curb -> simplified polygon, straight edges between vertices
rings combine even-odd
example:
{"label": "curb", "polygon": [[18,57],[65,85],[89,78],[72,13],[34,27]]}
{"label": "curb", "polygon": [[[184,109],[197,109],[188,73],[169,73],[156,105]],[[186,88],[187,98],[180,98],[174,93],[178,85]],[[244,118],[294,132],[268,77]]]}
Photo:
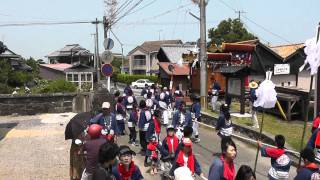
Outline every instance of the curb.
{"label": "curb", "polygon": [[[254,130],[243,126],[238,124],[235,124],[233,123],[234,132],[232,136],[236,139],[245,143],[256,146],[256,143],[245,139],[237,135],[242,135],[248,138],[255,140],[257,140],[260,135],[260,133]],[[203,123],[210,126],[216,126],[217,122],[217,118],[212,116],[205,112],[201,112],[201,117],[202,123]],[[268,135],[263,133],[261,135],[261,141],[265,143],[266,144],[275,145],[275,143],[273,139],[273,137],[269,137],[272,135]],[[298,167],[299,157],[300,156],[296,153],[291,152],[287,152],[291,159],[293,163],[293,166]],[[204,125],[199,124],[199,126],[204,128],[207,129],[213,129]]]}

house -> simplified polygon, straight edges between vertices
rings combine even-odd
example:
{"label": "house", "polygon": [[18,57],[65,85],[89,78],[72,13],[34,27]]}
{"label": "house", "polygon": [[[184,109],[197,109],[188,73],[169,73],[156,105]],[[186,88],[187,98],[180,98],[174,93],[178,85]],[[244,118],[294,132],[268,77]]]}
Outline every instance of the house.
{"label": "house", "polygon": [[51,80],[62,79],[66,79],[66,80],[74,83],[80,90],[84,88],[84,86],[91,87],[90,89],[93,90],[93,85],[95,77],[95,72],[94,68],[86,65],[80,64],[75,64],[73,65],[65,63],[58,63],[54,64],[41,64],[39,65],[40,73],[40,77],[43,79]]}
{"label": "house", "polygon": [[140,45],[135,48],[128,53],[129,63],[129,73],[132,74],[137,74],[150,75],[157,74],[159,70],[157,55],[158,52],[161,46],[161,45],[168,44],[182,44],[182,40],[163,40],[161,41],[147,41]]}
{"label": "house", "polygon": [[78,63],[87,65],[89,66],[93,66],[93,62],[94,62],[93,58],[93,54],[88,50],[82,47],[78,44],[69,44],[64,47],[58,50],[53,52],[46,56],[49,60],[49,63],[52,64],[59,63],[76,64]]}
{"label": "house", "polygon": [[[299,72],[299,69],[304,63],[306,56],[304,52],[304,44],[302,43],[297,44],[282,45],[269,47],[283,58],[283,62],[286,63],[290,64],[290,71],[294,72],[296,75],[295,83],[285,82],[284,81],[284,85],[295,86],[302,89],[309,90],[310,82],[311,78],[310,73],[306,67],[303,71]],[[315,83],[314,82],[313,87],[314,88],[315,87]]]}
{"label": "house", "polygon": [[[188,90],[189,84],[190,79],[188,78],[190,70],[189,64],[187,63],[183,63],[182,65],[174,64],[173,64],[169,62],[159,62],[159,69],[160,85],[161,83],[163,87],[167,87],[170,88],[170,84],[171,78],[173,82],[172,87],[174,89],[176,89],[178,86],[180,90],[184,91]],[[174,70],[171,72],[169,69],[169,65],[173,65],[172,66]]]}
{"label": "house", "polygon": [[[185,91],[192,87],[192,83],[190,77],[190,65],[188,62],[184,62],[183,57],[184,54],[188,54],[191,52],[195,52],[196,50],[196,45],[184,44],[165,44],[161,46],[157,55],[157,58],[159,62],[159,76],[161,81],[165,86],[169,87],[169,84],[172,76],[173,80],[173,88],[179,87],[180,90]],[[168,67],[171,64],[174,68],[173,72],[169,71]],[[179,63],[183,63],[182,65],[178,65]]]}
{"label": "house", "polygon": [[15,70],[25,71],[30,72],[32,71],[32,68],[26,64],[25,60],[19,55],[14,52],[6,47],[4,47],[4,52],[2,53],[0,53],[0,61],[6,61],[10,64],[12,69]]}

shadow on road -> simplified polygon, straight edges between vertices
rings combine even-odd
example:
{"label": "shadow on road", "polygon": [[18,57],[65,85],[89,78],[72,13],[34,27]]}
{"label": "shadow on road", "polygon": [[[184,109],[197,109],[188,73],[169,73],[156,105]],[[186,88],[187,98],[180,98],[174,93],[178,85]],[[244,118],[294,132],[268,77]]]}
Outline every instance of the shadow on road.
{"label": "shadow on road", "polygon": [[1,123],[0,126],[0,141],[5,137],[8,132],[18,125],[18,123]]}

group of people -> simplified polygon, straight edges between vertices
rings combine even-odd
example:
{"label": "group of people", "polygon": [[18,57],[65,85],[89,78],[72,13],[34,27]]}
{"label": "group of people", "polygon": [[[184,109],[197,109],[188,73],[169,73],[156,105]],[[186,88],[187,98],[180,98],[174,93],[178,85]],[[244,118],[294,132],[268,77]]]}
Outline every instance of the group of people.
{"label": "group of people", "polygon": [[[149,171],[151,175],[158,174],[158,170],[166,171],[166,177],[170,179],[187,179],[187,176],[193,177],[197,174],[199,176],[205,176],[193,150],[194,143],[200,143],[198,127],[201,120],[201,108],[198,97],[192,96],[193,103],[188,111],[181,91],[177,90],[172,94],[166,87],[160,89],[155,86],[150,87],[146,85],[141,94],[144,98],[138,103],[130,87],[125,87],[122,97],[119,92],[115,92],[115,105],[108,102],[102,103],[102,111],[90,120],[90,125],[87,130],[88,137],[81,146],[79,153],[85,154],[86,159],[85,166],[82,175],[73,179],[94,180],[106,179],[127,180],[137,180],[144,179],[139,167],[134,163],[133,158],[136,154],[129,146],[123,145],[119,146],[118,137],[129,134],[129,143],[134,146],[140,146],[141,150],[140,154],[144,157],[144,165],[150,167]],[[233,129],[228,104],[222,104],[220,107],[220,113],[216,127],[218,134],[221,138],[221,156],[214,160],[209,168],[208,180],[253,180],[257,178],[250,166],[242,165],[236,174],[235,170],[234,161],[237,156],[237,148],[231,137]],[[289,175],[289,170],[292,163],[284,147],[285,139],[282,135],[275,136],[276,148],[264,147],[260,141],[256,144],[260,147],[261,156],[271,158],[271,166],[268,172],[268,179],[288,179]],[[319,168],[316,162],[320,159],[320,131],[316,127],[307,147],[301,153],[304,164],[298,172],[295,180],[310,179],[318,175]],[[317,149],[318,154],[313,154],[313,149]],[[129,130],[128,134],[126,130],[126,124]],[[136,134],[139,133],[139,142]],[[167,130],[162,132],[163,127]]]}

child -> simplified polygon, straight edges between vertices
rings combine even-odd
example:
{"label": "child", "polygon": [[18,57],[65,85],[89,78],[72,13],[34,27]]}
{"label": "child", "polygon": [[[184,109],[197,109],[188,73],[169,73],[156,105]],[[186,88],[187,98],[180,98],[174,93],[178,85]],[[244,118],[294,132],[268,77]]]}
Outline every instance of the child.
{"label": "child", "polygon": [[134,164],[133,157],[133,155],[136,155],[134,151],[133,151],[127,146],[124,145],[119,147],[119,158],[120,162],[118,165],[114,166],[112,170],[112,174],[114,175],[116,180],[142,180],[144,179],[138,166]]}
{"label": "child", "polygon": [[153,136],[151,136],[149,140],[149,143],[147,147],[147,151],[146,155],[148,156],[151,161],[151,163],[150,174],[153,175],[159,173],[157,172],[158,158],[157,144],[158,145],[157,137]]}
{"label": "child", "polygon": [[210,167],[208,179],[211,180],[222,180],[220,179],[227,180],[234,180],[235,176],[235,172],[234,161],[236,157],[237,153],[237,149],[235,144],[230,137],[223,137],[221,141],[221,149],[222,155],[218,158],[213,161]]}
{"label": "child", "polygon": [[176,135],[175,134],[175,130],[173,126],[172,125],[168,125],[170,126],[167,126],[167,135],[165,139],[163,141],[161,145],[158,145],[158,150],[159,148],[162,157],[172,156],[174,159],[174,155],[177,148],[179,144],[179,141]]}
{"label": "child", "polygon": [[268,176],[269,180],[286,179],[290,178],[289,177],[289,173],[291,162],[290,158],[284,153],[286,152],[284,148],[285,143],[285,139],[283,135],[276,135],[275,137],[275,141],[277,148],[271,148],[262,146],[261,140],[257,142],[261,150],[261,156],[266,157],[270,157],[271,159],[271,167],[268,173]]}
{"label": "child", "polygon": [[139,145],[136,142],[136,132],[137,134],[135,127],[137,125],[138,119],[138,112],[136,108],[132,108],[134,109],[130,112],[128,122],[128,127],[130,132],[129,137],[129,144],[135,145]]}
{"label": "child", "polygon": [[125,109],[123,103],[123,97],[118,97],[118,101],[115,107],[116,114],[116,118],[117,126],[119,131],[119,135],[124,135],[125,133],[125,118],[126,114]]}
{"label": "child", "polygon": [[[295,180],[308,180],[319,179],[320,176],[319,171],[319,167],[316,163],[315,159],[315,155],[312,149],[308,148],[305,148],[305,149],[301,151],[301,158],[303,159],[304,165],[304,166],[299,169],[298,168],[297,175],[294,179]],[[315,178],[316,177],[318,178]]]}
{"label": "child", "polygon": [[90,140],[84,142],[83,148],[84,149],[80,150],[80,154],[86,152],[85,155],[86,159],[85,164],[85,169],[83,172],[81,180],[82,179],[86,179],[84,180],[91,179],[94,173],[98,167],[98,163],[99,151],[101,145],[107,142],[106,139],[101,138],[101,130],[103,129],[102,126],[101,126],[97,124],[91,124],[88,129],[88,133],[90,137]]}
{"label": "child", "polygon": [[161,124],[160,118],[160,114],[159,110],[158,110],[154,111],[154,112],[152,116],[152,120],[149,125],[147,135],[147,139],[151,138],[150,137],[155,135],[157,139],[156,139],[158,143],[160,140]]}
{"label": "child", "polygon": [[222,138],[224,137],[231,136],[231,135],[233,131],[232,123],[230,115],[227,104],[225,104],[220,107],[220,113],[217,124],[216,129],[218,131],[218,135]]}
{"label": "child", "polygon": [[184,138],[183,141],[183,147],[179,152],[177,156],[169,173],[170,176],[173,176],[176,169],[180,167],[187,166],[191,172],[192,176],[195,173],[200,176],[202,177],[203,175],[201,168],[199,164],[192,151],[192,142],[190,138]]}

